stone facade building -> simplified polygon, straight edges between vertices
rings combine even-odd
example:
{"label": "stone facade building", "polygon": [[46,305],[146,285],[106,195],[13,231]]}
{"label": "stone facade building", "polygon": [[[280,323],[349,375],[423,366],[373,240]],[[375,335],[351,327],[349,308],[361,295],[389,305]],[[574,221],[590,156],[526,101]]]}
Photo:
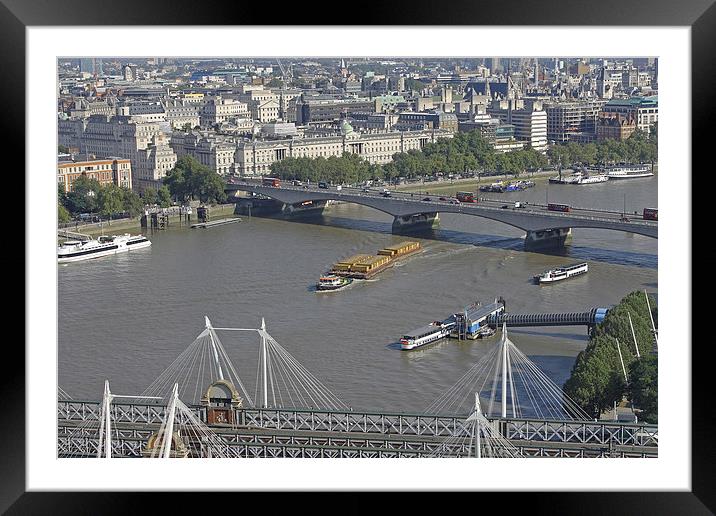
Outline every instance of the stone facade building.
{"label": "stone facade building", "polygon": [[83,175],[96,180],[103,186],[108,184],[112,184],[130,189],[132,188],[132,176],[131,161],[127,159],[114,158],[112,159],[102,159],[76,162],[74,161],[58,163],[58,184],[63,186],[65,193],[72,191],[74,181]]}

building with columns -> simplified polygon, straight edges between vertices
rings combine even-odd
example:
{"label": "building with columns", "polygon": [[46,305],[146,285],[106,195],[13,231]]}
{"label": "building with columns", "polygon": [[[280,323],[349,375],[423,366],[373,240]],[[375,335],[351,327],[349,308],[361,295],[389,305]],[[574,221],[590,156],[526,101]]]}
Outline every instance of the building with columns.
{"label": "building with columns", "polygon": [[236,173],[242,176],[256,176],[270,174],[270,165],[288,157],[304,157],[311,158],[341,156],[345,153],[357,154],[370,163],[383,164],[391,162],[393,154],[422,149],[427,143],[435,142],[438,138],[449,138],[453,136],[452,132],[441,130],[411,131],[402,131],[360,134],[354,131],[348,122],[344,121],[341,135],[310,138],[297,138],[281,140],[243,140],[237,144],[235,163]]}

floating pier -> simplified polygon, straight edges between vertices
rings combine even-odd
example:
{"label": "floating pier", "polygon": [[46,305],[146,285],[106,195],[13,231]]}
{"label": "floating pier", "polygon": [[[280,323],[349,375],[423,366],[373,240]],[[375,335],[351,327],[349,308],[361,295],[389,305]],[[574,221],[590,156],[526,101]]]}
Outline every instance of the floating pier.
{"label": "floating pier", "polygon": [[190,226],[192,229],[197,228],[207,228],[222,225],[233,223],[241,221],[241,218],[225,218],[227,219],[222,219],[214,221],[202,222],[193,224]]}

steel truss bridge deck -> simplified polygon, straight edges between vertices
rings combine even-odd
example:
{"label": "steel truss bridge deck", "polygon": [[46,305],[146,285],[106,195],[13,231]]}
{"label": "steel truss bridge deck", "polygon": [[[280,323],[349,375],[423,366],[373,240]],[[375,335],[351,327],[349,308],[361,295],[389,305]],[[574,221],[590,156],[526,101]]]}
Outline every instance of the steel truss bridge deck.
{"label": "steel truss bridge deck", "polygon": [[[225,444],[224,454],[237,457],[427,457],[439,451],[444,455],[467,456],[468,444],[466,438],[445,449],[445,439],[461,432],[467,415],[454,416],[283,409],[250,409],[236,409],[236,426],[211,426]],[[656,426],[610,422],[580,422],[531,419],[509,419],[488,418],[492,426],[526,456],[535,457],[656,457],[658,453],[658,432]],[[58,404],[58,455],[63,456],[97,456],[100,402],[60,400]],[[113,456],[139,457],[150,435],[158,429],[165,415],[165,407],[161,405],[129,403],[113,403],[111,407],[113,426]],[[205,420],[205,410],[201,407],[192,407],[197,416]]]}

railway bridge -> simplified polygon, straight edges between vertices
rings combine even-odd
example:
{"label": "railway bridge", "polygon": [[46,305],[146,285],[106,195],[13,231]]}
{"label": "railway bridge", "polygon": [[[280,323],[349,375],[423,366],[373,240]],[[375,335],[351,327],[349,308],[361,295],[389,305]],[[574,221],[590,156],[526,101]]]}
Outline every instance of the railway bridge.
{"label": "railway bridge", "polygon": [[[236,423],[231,425],[212,424],[208,426],[221,440],[220,451],[227,456],[246,458],[279,457],[362,457],[386,458],[401,457],[430,457],[449,445],[448,456],[467,456],[471,444],[467,434],[461,439],[447,441],[451,436],[463,434],[467,415],[437,415],[337,410],[242,408],[234,411]],[[658,430],[653,425],[607,421],[565,421],[534,418],[502,418],[488,417],[489,425],[525,457],[658,457]],[[151,436],[160,430],[167,417],[166,406],[144,401],[113,402],[111,409],[113,419],[112,456],[135,458],[146,456],[146,446]],[[58,448],[60,457],[96,457],[100,446],[97,436],[101,425],[102,402],[60,399],[58,403]],[[206,406],[192,406],[195,417],[207,421]]]}
{"label": "railway bridge", "polygon": [[297,186],[283,186],[277,187],[247,182],[235,182],[226,184],[226,191],[231,194],[241,191],[272,199],[281,203],[290,211],[300,210],[302,206],[317,207],[320,211],[328,200],[333,200],[354,203],[370,207],[394,216],[393,231],[397,233],[407,230],[435,227],[439,220],[439,213],[455,213],[482,217],[509,225],[525,231],[525,248],[529,250],[562,246],[571,236],[571,228],[590,228],[622,231],[657,238],[658,234],[658,222],[649,220],[627,220],[622,214],[602,211],[586,210],[563,212],[549,211],[546,206],[533,204],[517,209],[505,209],[499,206],[482,203],[454,203],[436,200],[421,200],[403,192],[393,192],[390,197],[384,196],[377,191],[366,192],[358,188],[325,189]]}

